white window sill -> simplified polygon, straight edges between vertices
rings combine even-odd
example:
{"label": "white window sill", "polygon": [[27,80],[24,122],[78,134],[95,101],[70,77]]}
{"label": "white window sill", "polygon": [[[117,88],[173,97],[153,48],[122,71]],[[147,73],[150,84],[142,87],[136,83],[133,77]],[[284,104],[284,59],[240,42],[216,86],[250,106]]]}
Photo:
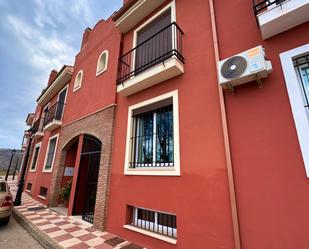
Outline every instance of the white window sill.
{"label": "white window sill", "polygon": [[36,169],[30,169],[29,172],[33,172],[32,173],[36,172]]}
{"label": "white window sill", "polygon": [[73,92],[75,92],[81,88],[81,86],[78,87],[73,89]]}
{"label": "white window sill", "polygon": [[146,167],[130,168],[126,168],[124,174],[127,175],[148,175],[167,176],[180,176],[180,172],[176,170],[177,167],[173,166],[175,167]]}
{"label": "white window sill", "polygon": [[52,169],[48,170],[45,170],[45,169],[41,172],[46,173],[52,173]]}
{"label": "white window sill", "polygon": [[26,189],[25,192],[31,193],[31,190]]}
{"label": "white window sill", "polygon": [[38,196],[38,197],[44,200],[48,199],[47,198],[43,196],[39,195]]}
{"label": "white window sill", "polygon": [[124,225],[123,227],[129,230],[135,231],[136,232],[141,233],[148,236],[164,241],[172,244],[176,244],[177,243],[177,239],[172,238],[162,235],[156,233],[140,228],[130,225]]}
{"label": "white window sill", "polygon": [[108,69],[106,68],[104,69],[97,72],[96,71],[96,75],[97,77],[102,74]]}

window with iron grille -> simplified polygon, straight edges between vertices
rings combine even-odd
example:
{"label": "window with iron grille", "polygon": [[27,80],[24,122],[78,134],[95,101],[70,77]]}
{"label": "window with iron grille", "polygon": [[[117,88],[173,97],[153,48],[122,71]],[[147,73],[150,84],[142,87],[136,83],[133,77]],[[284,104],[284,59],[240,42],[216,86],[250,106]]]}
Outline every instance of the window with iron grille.
{"label": "window with iron grille", "polygon": [[131,207],[130,210],[132,210],[131,219],[131,225],[144,229],[157,233],[168,236],[173,238],[177,238],[177,232],[176,215],[163,212],[156,211],[135,207]]}
{"label": "window with iron grille", "polygon": [[49,171],[51,170],[54,158],[55,151],[56,147],[57,140],[57,136],[54,137],[49,140],[48,152],[47,150],[46,160],[45,164],[44,171]]}
{"label": "window with iron grille", "polygon": [[172,97],[170,99],[139,109],[133,111],[133,129],[131,133],[131,159],[129,163],[129,168],[154,167],[170,167],[174,166],[174,142],[173,119],[173,110]]}
{"label": "window with iron grille", "polygon": [[46,198],[47,196],[47,192],[49,190],[45,187],[40,186],[42,187],[40,187],[39,196]]}
{"label": "window with iron grille", "polygon": [[33,171],[35,171],[38,157],[40,149],[40,145],[36,145],[35,149],[34,150],[32,162],[30,170]]}
{"label": "window with iron grille", "polygon": [[27,183],[26,190],[30,192],[32,188],[32,183]]}
{"label": "window with iron grille", "polygon": [[309,54],[302,56],[297,58],[293,60],[294,65],[298,78],[300,84],[301,90],[303,94],[304,106],[308,111],[308,115],[309,113]]}

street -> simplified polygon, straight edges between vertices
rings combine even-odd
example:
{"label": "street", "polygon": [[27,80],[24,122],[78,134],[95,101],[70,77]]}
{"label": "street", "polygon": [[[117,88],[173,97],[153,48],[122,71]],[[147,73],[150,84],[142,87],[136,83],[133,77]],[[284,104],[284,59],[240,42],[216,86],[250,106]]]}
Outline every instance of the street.
{"label": "street", "polygon": [[23,248],[32,249],[44,249],[21,225],[20,226],[12,216],[9,223],[7,226],[0,225],[0,249],[19,249]]}

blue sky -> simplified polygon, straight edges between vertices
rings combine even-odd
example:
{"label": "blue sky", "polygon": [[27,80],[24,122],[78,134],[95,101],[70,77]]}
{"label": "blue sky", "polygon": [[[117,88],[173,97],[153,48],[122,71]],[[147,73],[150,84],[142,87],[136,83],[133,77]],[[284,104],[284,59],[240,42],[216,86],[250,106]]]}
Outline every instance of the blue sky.
{"label": "blue sky", "polygon": [[20,148],[23,133],[26,128],[25,121],[27,113],[34,111],[36,105],[35,101],[42,89],[46,86],[49,73],[54,68],[59,70],[63,64],[73,64],[75,55],[79,50],[83,32],[86,27],[93,27],[96,22],[101,19],[107,19],[112,13],[120,8],[123,0],[27,0],[23,1],[17,0],[0,0],[0,90],[0,148]]}

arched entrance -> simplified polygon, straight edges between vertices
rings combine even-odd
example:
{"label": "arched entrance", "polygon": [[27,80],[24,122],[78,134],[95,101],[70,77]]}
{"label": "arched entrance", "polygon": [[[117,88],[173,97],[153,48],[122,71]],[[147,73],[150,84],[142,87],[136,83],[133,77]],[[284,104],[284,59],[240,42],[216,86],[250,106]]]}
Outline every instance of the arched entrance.
{"label": "arched entrance", "polygon": [[74,199],[74,203],[72,213],[74,215],[81,215],[83,220],[88,222],[93,223],[94,214],[96,198],[97,187],[99,171],[100,160],[101,150],[101,142],[96,138],[90,135],[84,135],[82,150],[80,156],[80,160],[78,172],[78,176],[76,186]]}

